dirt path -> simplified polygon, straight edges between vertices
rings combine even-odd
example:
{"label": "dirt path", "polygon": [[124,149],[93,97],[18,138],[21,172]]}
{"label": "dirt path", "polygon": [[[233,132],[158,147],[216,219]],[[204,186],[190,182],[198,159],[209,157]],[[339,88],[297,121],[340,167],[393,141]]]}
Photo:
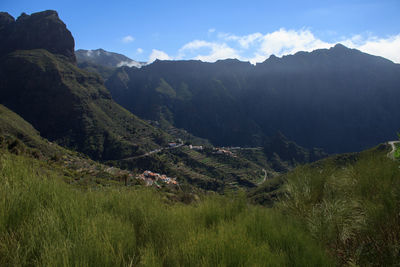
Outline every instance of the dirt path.
{"label": "dirt path", "polygon": [[392,159],[394,159],[394,153],[396,149],[396,148],[395,144],[400,142],[400,141],[389,141],[388,144],[391,145],[392,149],[392,151],[387,154],[388,157]]}

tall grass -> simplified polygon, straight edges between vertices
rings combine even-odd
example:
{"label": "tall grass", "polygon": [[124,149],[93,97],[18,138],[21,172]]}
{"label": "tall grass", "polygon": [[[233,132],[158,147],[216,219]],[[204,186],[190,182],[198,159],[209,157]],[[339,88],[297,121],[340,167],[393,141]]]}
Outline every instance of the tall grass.
{"label": "tall grass", "polygon": [[231,197],[213,196],[191,205],[165,203],[158,192],[144,189],[136,190],[119,188],[83,191],[61,182],[62,177],[48,169],[38,161],[3,153],[0,157],[0,266],[328,266],[333,264],[316,241],[306,234],[302,227],[276,211],[259,207],[249,206],[243,196]]}
{"label": "tall grass", "polygon": [[331,254],[339,258],[342,264],[355,264],[363,266],[392,266],[400,263],[400,175],[399,162],[386,157],[387,151],[372,150],[361,154],[359,160],[350,164],[338,164],[335,159],[327,160],[322,164],[311,166],[303,166],[288,174],[286,188],[286,199],[279,204],[280,208],[289,214],[301,219],[315,239],[321,241],[330,250]]}

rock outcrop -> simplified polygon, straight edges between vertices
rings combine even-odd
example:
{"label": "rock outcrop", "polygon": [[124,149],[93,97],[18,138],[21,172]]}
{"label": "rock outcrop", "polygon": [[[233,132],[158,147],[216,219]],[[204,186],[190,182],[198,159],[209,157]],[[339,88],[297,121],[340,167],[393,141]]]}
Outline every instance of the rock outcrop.
{"label": "rock outcrop", "polygon": [[0,12],[0,55],[2,55],[17,50],[45,49],[52,53],[65,56],[68,61],[72,62],[76,62],[74,51],[75,44],[71,33],[60,19],[56,11],[50,10],[36,13],[29,15],[23,13],[15,20],[12,16],[5,12]]}

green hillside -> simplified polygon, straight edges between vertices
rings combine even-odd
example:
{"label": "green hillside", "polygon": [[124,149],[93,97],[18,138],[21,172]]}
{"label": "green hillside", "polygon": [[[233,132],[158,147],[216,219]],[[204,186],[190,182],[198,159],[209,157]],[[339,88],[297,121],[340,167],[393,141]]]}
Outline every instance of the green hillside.
{"label": "green hillside", "polygon": [[178,179],[183,190],[189,192],[193,190],[196,191],[199,189],[209,191],[215,191],[221,193],[233,191],[240,189],[246,190],[256,187],[258,183],[263,182],[264,173],[263,169],[265,169],[270,173],[275,173],[267,163],[257,164],[235,153],[231,155],[217,154],[213,148],[209,147],[201,151],[192,150],[185,146],[176,149],[168,150],[143,158],[129,159],[124,161],[112,162],[115,165],[125,169],[131,169],[136,168],[140,171],[149,170],[167,174]]}
{"label": "green hillside", "polygon": [[247,205],[244,198],[240,196],[223,197],[219,196],[208,196],[192,205],[170,204],[162,199],[162,195],[151,190],[119,189],[115,188],[85,191],[77,190],[62,182],[63,176],[48,169],[37,161],[5,153],[0,155],[0,266],[266,266],[333,266],[333,263],[317,242],[308,236],[301,225],[273,210]]}
{"label": "green hillside", "polygon": [[0,147],[8,150],[16,154],[28,154],[39,158],[40,156],[51,157],[67,150],[53,144],[42,138],[37,130],[15,113],[2,105],[0,105]]}
{"label": "green hillside", "polygon": [[[267,198],[274,203],[273,208],[250,204],[241,193],[220,195],[212,194],[201,194],[190,204],[172,201],[169,190],[156,190],[139,186],[85,187],[73,183],[69,185],[61,181],[71,181],[71,175],[49,163],[11,154],[3,150],[0,157],[0,266],[29,265],[89,265],[194,266],[266,266],[395,266],[399,261],[398,249],[400,242],[400,175],[399,162],[388,158],[389,146],[382,145],[366,152],[339,155],[310,164],[298,167],[284,175],[269,179],[261,186],[248,194],[250,202],[261,202]],[[198,158],[199,162],[207,163],[207,158],[189,150],[187,154]],[[213,166],[219,163],[209,162]]]}
{"label": "green hillside", "polygon": [[207,190],[220,192],[252,188],[263,179],[264,173],[261,169],[265,168],[272,172],[267,161],[256,164],[238,155],[230,156],[216,154],[211,146],[204,151],[189,150],[188,146],[170,150],[166,149],[162,152],[145,157],[139,157],[128,160],[107,161],[106,163],[115,167],[108,166],[92,160],[85,155],[64,148],[41,137],[38,131],[18,115],[0,104],[0,147],[14,154],[23,155],[40,159],[46,164],[50,164],[53,169],[66,169],[62,172],[67,177],[66,182],[90,188],[99,186],[124,186],[124,175],[131,174],[128,184],[133,185],[141,183],[133,177],[146,170],[149,170],[165,174],[171,177],[176,177],[180,184],[179,188],[166,188],[170,193],[171,198],[180,200],[186,193],[190,200],[194,197],[189,193],[198,193]]}
{"label": "green hillside", "polygon": [[389,145],[381,145],[375,148],[359,153],[344,154],[335,156],[310,164],[301,166],[286,174],[268,181],[249,194],[250,198],[259,203],[269,204],[275,200],[275,207],[296,218],[300,219],[313,237],[322,242],[331,254],[338,258],[339,262],[344,265],[371,266],[394,266],[400,262],[400,256],[399,252],[400,240],[400,162],[391,159],[386,156],[391,149]]}

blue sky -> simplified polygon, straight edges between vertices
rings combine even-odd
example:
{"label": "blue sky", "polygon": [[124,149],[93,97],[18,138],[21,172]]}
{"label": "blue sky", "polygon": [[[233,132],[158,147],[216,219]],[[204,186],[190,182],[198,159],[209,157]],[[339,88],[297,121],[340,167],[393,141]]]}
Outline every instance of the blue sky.
{"label": "blue sky", "polygon": [[251,1],[216,1],[177,1],[173,0],[163,1],[139,0],[123,1],[81,1],[71,0],[67,1],[45,0],[1,0],[0,10],[8,12],[15,17],[19,16],[22,12],[31,13],[48,9],[57,10],[61,19],[65,22],[75,38],[76,49],[94,49],[99,48],[124,54],[138,61],[151,61],[156,58],[165,59],[200,59],[206,61],[214,61],[218,59],[234,57],[255,62],[263,61],[272,54],[280,56],[294,53],[300,50],[310,51],[319,48],[327,48],[338,42],[369,53],[384,56],[400,64],[400,0],[380,0],[294,1]]}

